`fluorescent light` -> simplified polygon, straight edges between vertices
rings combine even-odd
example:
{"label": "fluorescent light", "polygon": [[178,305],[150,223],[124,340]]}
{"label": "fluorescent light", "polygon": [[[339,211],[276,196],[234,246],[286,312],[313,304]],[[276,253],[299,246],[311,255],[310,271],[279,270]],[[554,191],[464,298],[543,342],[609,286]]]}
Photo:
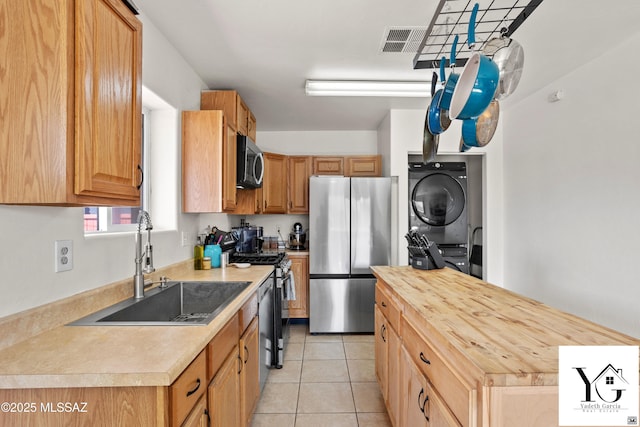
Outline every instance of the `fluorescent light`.
{"label": "fluorescent light", "polygon": [[430,97],[431,87],[431,82],[399,81],[329,81],[307,80],[305,86],[305,94],[311,96],[363,96],[386,97]]}

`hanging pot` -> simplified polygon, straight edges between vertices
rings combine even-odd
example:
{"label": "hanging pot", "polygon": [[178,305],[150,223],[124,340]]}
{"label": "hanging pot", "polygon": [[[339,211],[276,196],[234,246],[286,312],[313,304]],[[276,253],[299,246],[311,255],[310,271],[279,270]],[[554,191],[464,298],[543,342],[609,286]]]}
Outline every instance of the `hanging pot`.
{"label": "hanging pot", "polygon": [[483,50],[485,54],[493,60],[498,66],[500,75],[498,85],[495,96],[495,99],[501,100],[507,98],[510,94],[514,92],[520,80],[522,74],[524,63],[524,50],[520,44],[506,35],[507,29],[503,27],[500,38],[494,38],[487,42]]}
{"label": "hanging pot", "polygon": [[[468,119],[479,116],[488,106],[493,99],[499,82],[499,70],[497,65],[491,59],[479,52],[473,52],[458,80],[451,101],[449,112],[449,116],[453,119]],[[479,6],[476,2],[472,11],[469,24],[469,32],[468,36],[469,46],[473,51],[475,47],[475,21]]]}
{"label": "hanging pot", "polygon": [[[455,74],[456,54],[458,39],[458,34],[454,38],[450,54],[450,65],[451,71],[445,85],[443,90],[443,94],[441,98],[440,105],[441,109],[448,111],[450,108],[451,100],[457,83],[459,79],[459,74]],[[451,118],[450,113],[447,113],[448,117]],[[441,79],[444,80],[444,76],[441,75]]]}
{"label": "hanging pot", "polygon": [[[442,111],[440,107],[441,97],[443,92],[442,88],[433,94],[435,87],[435,83],[437,80],[437,75],[434,71],[432,81],[432,99],[428,110],[427,119],[428,128],[431,133],[437,135],[445,131],[451,121],[447,120],[443,120]],[[441,81],[444,82],[444,56],[440,63],[440,71]],[[442,126],[446,123],[446,127]]]}
{"label": "hanging pot", "polygon": [[467,146],[464,142],[464,140],[462,136],[460,139],[459,148],[459,152],[461,152],[462,153],[467,151],[470,150],[471,147]]}
{"label": "hanging pot", "polygon": [[462,137],[461,142],[467,147],[482,147],[488,144],[495,133],[499,119],[499,112],[500,114],[499,103],[497,100],[493,100],[483,113],[478,117],[464,120],[462,126]]}

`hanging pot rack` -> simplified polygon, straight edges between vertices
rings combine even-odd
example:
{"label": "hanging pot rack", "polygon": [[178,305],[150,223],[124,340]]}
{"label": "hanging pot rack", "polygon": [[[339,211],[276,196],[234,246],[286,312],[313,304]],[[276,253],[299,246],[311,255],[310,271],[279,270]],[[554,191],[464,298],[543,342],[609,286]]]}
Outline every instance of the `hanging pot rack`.
{"label": "hanging pot rack", "polygon": [[544,0],[440,0],[435,13],[420,44],[413,61],[413,69],[439,68],[440,61],[443,56],[448,60],[453,41],[456,34],[460,37],[456,54],[456,66],[464,66],[471,54],[466,45],[468,28],[471,11],[475,3],[480,4],[476,22],[476,39],[481,50],[487,41],[502,34],[511,36]]}

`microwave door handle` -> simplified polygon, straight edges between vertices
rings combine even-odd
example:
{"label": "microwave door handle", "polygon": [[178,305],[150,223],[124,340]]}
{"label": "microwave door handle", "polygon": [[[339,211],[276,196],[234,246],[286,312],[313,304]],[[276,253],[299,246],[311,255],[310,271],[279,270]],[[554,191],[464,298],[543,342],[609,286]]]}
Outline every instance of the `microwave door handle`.
{"label": "microwave door handle", "polygon": [[[253,169],[253,174],[257,184],[261,184],[263,179],[264,171],[264,166],[263,155],[262,153],[258,153],[255,158],[254,160]],[[254,176],[256,175],[256,166],[258,162],[259,159],[262,166],[260,172],[260,176],[258,177]]]}

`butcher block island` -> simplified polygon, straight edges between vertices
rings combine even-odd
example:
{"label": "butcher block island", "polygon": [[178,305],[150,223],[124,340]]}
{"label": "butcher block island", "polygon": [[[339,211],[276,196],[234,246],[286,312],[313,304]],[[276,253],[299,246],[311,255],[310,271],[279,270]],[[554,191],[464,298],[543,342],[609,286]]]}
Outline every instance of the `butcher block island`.
{"label": "butcher block island", "polygon": [[376,285],[375,330],[376,374],[391,419],[395,427],[438,426],[484,426],[488,427],[535,426],[546,427],[558,425],[558,346],[573,345],[640,345],[639,340],[448,268],[428,271],[408,267],[377,266],[371,268],[378,280]]}
{"label": "butcher block island", "polygon": [[[192,259],[152,274],[154,282],[162,274],[179,281],[229,282],[250,282],[246,287],[207,325],[162,326],[66,326],[72,321],[131,296],[133,292],[131,279],[116,283],[0,320],[0,325],[7,335],[36,333],[29,337],[0,347],[0,401],[3,405],[0,420],[1,426],[205,426],[248,426],[259,396],[258,290],[261,283],[272,280],[273,266],[253,266],[243,269],[232,268],[194,271]],[[47,330],[41,329],[49,323],[55,324]]]}

